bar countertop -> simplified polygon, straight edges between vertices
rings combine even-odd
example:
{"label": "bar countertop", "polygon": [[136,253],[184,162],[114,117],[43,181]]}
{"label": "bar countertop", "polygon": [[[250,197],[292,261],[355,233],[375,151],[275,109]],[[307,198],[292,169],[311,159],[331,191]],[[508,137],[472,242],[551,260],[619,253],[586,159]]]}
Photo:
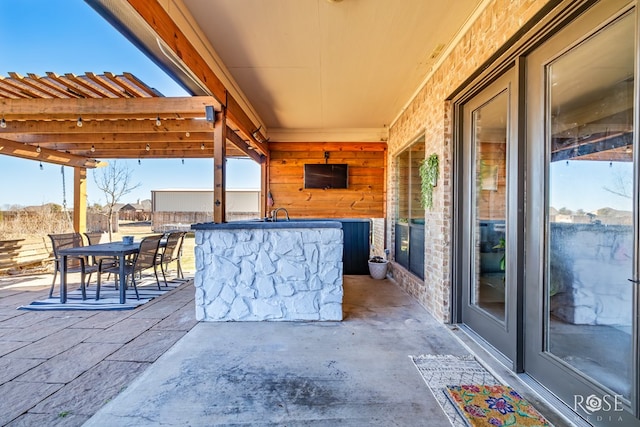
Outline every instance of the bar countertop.
{"label": "bar countertop", "polygon": [[342,228],[341,222],[329,220],[284,220],[275,222],[258,220],[248,220],[244,221],[238,221],[223,223],[212,223],[214,222],[191,224],[191,230],[221,230],[244,229],[275,229],[298,228]]}

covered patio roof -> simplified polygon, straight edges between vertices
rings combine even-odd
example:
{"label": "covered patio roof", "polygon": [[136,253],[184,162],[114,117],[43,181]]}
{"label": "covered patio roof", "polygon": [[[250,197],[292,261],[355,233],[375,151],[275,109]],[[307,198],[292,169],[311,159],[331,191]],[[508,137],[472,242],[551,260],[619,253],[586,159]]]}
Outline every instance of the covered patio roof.
{"label": "covered patio roof", "polygon": [[[45,77],[32,74],[24,76],[12,72],[6,77],[0,76],[0,154],[74,167],[92,168],[104,165],[99,159],[172,158],[214,158],[214,118],[222,109],[221,104],[212,96],[165,97],[128,72],[118,75],[108,72],[101,74],[87,73],[79,76],[72,74],[59,75],[49,71]],[[250,157],[261,164],[264,160],[265,148],[231,121],[227,120],[225,157]]]}

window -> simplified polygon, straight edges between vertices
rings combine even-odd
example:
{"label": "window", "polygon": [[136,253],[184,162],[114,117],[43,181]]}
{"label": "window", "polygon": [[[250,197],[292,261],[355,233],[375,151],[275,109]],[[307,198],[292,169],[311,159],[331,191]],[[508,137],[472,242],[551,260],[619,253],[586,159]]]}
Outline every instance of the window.
{"label": "window", "polygon": [[396,209],[395,242],[395,261],[420,278],[424,278],[424,209],[420,203],[420,183],[419,168],[420,164],[425,158],[425,140],[423,136],[412,145],[397,156],[396,161],[397,204]]}

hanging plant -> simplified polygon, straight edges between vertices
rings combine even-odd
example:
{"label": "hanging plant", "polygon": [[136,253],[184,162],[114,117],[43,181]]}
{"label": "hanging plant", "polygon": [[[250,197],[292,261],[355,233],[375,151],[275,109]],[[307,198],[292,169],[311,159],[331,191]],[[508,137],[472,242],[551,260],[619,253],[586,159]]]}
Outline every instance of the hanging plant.
{"label": "hanging plant", "polygon": [[439,159],[437,154],[433,154],[421,162],[419,169],[419,173],[421,180],[421,204],[424,209],[431,209],[433,206],[433,189],[437,184],[437,179],[439,172]]}

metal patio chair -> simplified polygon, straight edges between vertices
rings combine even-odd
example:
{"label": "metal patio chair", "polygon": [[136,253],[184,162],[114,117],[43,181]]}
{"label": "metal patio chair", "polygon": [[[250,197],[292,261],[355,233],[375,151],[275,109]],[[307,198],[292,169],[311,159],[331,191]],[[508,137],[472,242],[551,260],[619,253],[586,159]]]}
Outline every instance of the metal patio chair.
{"label": "metal patio chair", "polygon": [[[125,261],[124,270],[125,276],[130,276],[135,291],[136,297],[139,301],[139,295],[136,282],[136,273],[140,274],[146,269],[153,268],[159,291],[161,287],[157,271],[157,262],[162,235],[152,235],[141,239],[139,250],[131,261]],[[96,294],[96,299],[99,299],[102,272],[112,273],[118,276],[120,272],[119,267],[119,263],[107,267],[99,266],[98,271],[97,289]]]}
{"label": "metal patio chair", "polygon": [[[52,298],[55,284],[58,272],[61,272],[62,266],[62,257],[59,253],[59,250],[84,246],[84,242],[80,233],[65,233],[61,234],[50,234],[48,235],[52,243],[52,247],[54,255],[54,275],[49,294],[49,298]],[[83,301],[86,298],[86,286],[90,280],[91,274],[98,271],[98,266],[92,264],[86,256],[69,256],[67,259],[67,273],[81,273],[81,289]],[[85,281],[86,274],[89,275]]]}
{"label": "metal patio chair", "polygon": [[158,262],[160,265],[165,285],[168,286],[166,275],[170,263],[175,261],[177,270],[176,274],[178,278],[184,278],[184,276],[181,265],[181,260],[182,246],[186,232],[182,231],[177,231],[168,233],[165,250],[158,256]]}

